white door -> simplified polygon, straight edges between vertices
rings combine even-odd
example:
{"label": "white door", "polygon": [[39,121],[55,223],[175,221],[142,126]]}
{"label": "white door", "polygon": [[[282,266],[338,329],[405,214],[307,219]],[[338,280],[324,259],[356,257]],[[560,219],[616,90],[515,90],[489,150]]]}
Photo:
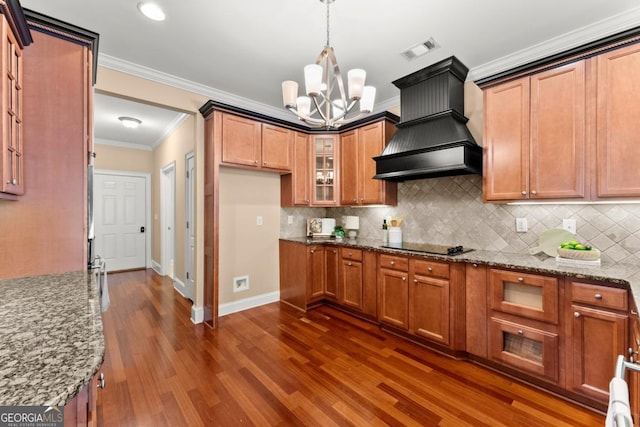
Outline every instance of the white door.
{"label": "white door", "polygon": [[94,210],[96,254],[105,259],[108,271],[113,271],[146,268],[146,178],[138,176],[115,175],[96,173],[94,177]]}
{"label": "white door", "polygon": [[161,224],[161,240],[162,256],[162,274],[168,276],[172,279],[174,278],[175,230],[174,224],[175,220],[175,161],[161,169],[161,209],[162,213]]}
{"label": "white door", "polygon": [[195,159],[193,153],[189,153],[186,157],[186,192],[185,196],[186,200],[186,230],[185,234],[186,238],[185,251],[185,288],[184,296],[188,298],[192,301],[194,300],[195,286],[195,270],[194,266],[196,257],[195,254],[195,200]]}

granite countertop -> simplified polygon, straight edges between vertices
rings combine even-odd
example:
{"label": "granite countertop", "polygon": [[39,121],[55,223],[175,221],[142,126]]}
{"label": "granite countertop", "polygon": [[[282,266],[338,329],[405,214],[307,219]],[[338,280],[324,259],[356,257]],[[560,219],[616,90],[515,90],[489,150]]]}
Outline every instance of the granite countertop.
{"label": "granite countertop", "polygon": [[27,405],[65,405],[88,383],[102,364],[105,349],[101,314],[95,276],[92,272],[81,271],[62,274],[0,280],[0,405],[12,406]]}
{"label": "granite countertop", "polygon": [[588,280],[604,281],[623,287],[628,287],[631,291],[634,301],[640,303],[640,265],[604,263],[600,266],[577,266],[560,264],[552,257],[545,255],[531,255],[527,253],[511,253],[483,250],[476,250],[453,256],[426,254],[398,249],[385,248],[379,240],[371,239],[344,239],[340,241],[332,239],[312,239],[305,237],[297,237],[295,238],[281,238],[281,240],[301,243],[306,245],[319,244],[330,244],[342,246],[376,250],[382,252],[415,256],[424,258],[445,260],[451,262],[469,262],[505,268],[519,269],[535,273],[556,274]]}

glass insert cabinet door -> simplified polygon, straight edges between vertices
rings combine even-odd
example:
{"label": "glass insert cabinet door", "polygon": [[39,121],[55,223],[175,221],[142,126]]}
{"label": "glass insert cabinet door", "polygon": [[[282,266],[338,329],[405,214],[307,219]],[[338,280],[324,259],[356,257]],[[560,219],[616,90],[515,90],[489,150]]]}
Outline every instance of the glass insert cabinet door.
{"label": "glass insert cabinet door", "polygon": [[337,185],[337,172],[336,168],[338,163],[336,158],[337,152],[337,139],[333,136],[318,136],[314,138],[312,162],[314,162],[312,176],[314,184],[314,204],[320,204],[335,205],[337,202],[337,196],[336,191]]}

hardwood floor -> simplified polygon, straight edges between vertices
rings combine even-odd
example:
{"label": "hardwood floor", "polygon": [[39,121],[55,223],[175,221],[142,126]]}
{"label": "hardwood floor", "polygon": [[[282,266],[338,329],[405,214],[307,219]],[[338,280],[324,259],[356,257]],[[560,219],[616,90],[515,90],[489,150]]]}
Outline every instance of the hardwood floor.
{"label": "hardwood floor", "polygon": [[111,307],[104,315],[106,353],[103,368],[107,386],[99,392],[98,424],[104,426],[369,426],[391,425],[445,426],[603,426],[604,416],[566,402],[468,362],[454,360],[381,331],[375,326],[327,307],[322,307],[303,314],[277,303],[222,317],[219,330],[214,331],[203,325],[190,323],[190,303],[174,292],[170,281],[148,270],[109,275]]}

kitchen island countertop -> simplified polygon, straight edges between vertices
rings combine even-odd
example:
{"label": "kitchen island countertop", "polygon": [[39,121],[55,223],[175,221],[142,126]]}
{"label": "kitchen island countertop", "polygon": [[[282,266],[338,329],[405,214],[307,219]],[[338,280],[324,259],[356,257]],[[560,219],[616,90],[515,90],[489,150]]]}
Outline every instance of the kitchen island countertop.
{"label": "kitchen island countertop", "polygon": [[0,280],[0,405],[13,406],[40,405],[50,406],[65,405],[87,384],[102,364],[105,348],[101,312],[94,274],[86,270],[69,273]]}
{"label": "kitchen island countertop", "polygon": [[476,250],[452,256],[422,253],[383,247],[383,243],[374,239],[343,239],[339,241],[332,239],[313,239],[305,237],[295,237],[293,238],[281,238],[281,240],[300,243],[307,245],[318,244],[329,244],[341,246],[375,250],[381,252],[444,260],[451,262],[467,262],[483,264],[496,267],[518,269],[534,273],[562,275],[579,279],[605,281],[611,284],[629,288],[635,302],[640,304],[640,266],[635,264],[609,263],[603,262],[600,267],[559,264],[555,259],[544,254],[540,255],[531,255],[527,253],[513,253],[484,250]]}

